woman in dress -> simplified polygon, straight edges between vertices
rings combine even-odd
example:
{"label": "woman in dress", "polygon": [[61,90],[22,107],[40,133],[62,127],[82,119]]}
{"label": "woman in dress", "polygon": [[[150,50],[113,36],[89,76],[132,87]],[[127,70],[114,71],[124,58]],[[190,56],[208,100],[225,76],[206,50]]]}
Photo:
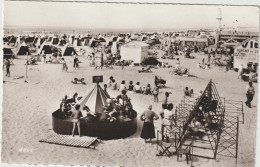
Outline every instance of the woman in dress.
{"label": "woman in dress", "polygon": [[159,116],[153,111],[152,110],[152,106],[151,104],[148,108],[148,110],[144,111],[141,116],[141,120],[144,121],[142,130],[141,135],[141,139],[142,137],[145,141],[145,143],[147,143],[146,139],[150,139],[150,143],[152,138],[155,138],[155,131],[153,121],[159,119]]}

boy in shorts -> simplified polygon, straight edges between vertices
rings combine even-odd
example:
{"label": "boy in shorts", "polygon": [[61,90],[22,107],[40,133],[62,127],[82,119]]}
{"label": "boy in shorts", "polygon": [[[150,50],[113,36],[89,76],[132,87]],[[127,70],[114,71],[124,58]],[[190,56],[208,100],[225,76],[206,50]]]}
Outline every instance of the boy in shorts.
{"label": "boy in shorts", "polygon": [[72,135],[74,138],[75,129],[77,125],[78,128],[78,132],[80,137],[81,136],[80,131],[80,117],[82,117],[82,112],[78,109],[80,109],[80,105],[78,103],[75,107],[75,109],[72,114],[73,120],[72,119],[73,125]]}

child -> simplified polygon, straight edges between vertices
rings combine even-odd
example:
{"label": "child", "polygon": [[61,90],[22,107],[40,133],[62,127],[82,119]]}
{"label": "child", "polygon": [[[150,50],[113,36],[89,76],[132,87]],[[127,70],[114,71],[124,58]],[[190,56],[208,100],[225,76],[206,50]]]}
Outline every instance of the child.
{"label": "child", "polygon": [[73,125],[72,135],[74,138],[75,129],[77,125],[78,128],[78,132],[80,137],[81,137],[80,128],[80,119],[82,116],[82,112],[78,109],[80,109],[80,105],[78,103],[75,107],[75,109],[72,114],[73,120],[72,119]]}
{"label": "child", "polygon": [[151,89],[150,84],[147,84],[147,86],[145,90],[145,93],[146,95],[150,95],[151,93]]}
{"label": "child", "polygon": [[117,90],[117,84],[113,78],[111,85],[111,87],[109,87],[113,90]]}
{"label": "child", "polygon": [[125,81],[126,80],[123,80],[120,85],[119,90],[121,92],[124,90],[126,90]]}
{"label": "child", "polygon": [[168,98],[170,93],[169,92],[165,92],[165,97],[162,104],[163,104],[167,105],[168,103]]}
{"label": "child", "polygon": [[141,90],[140,82],[137,82],[134,88],[134,92],[137,93],[141,93],[142,89]]}
{"label": "child", "polygon": [[63,68],[63,70],[67,71],[68,69],[68,67],[64,58],[60,59],[62,60]]}
{"label": "child", "polygon": [[186,96],[190,96],[190,92],[188,87],[186,87],[184,91],[184,95]]}
{"label": "child", "polygon": [[159,86],[158,88],[156,85],[153,91],[154,98],[154,102],[158,102]]}
{"label": "child", "polygon": [[134,89],[133,82],[131,80],[129,83],[128,91],[132,92]]}

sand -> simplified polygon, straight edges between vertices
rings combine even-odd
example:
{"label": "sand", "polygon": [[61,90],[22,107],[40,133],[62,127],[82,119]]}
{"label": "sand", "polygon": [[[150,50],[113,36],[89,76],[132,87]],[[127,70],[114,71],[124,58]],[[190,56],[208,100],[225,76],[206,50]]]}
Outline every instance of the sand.
{"label": "sand", "polygon": [[[59,108],[60,100],[67,94],[70,98],[76,91],[81,96],[88,94],[90,90],[94,88],[92,81],[92,75],[103,75],[105,83],[111,75],[114,77],[119,85],[122,80],[126,80],[127,84],[131,80],[145,85],[149,83],[153,84],[154,80],[154,75],[158,75],[167,80],[166,88],[161,90],[161,92],[169,91],[172,92],[169,99],[175,106],[179,104],[183,96],[183,89],[187,86],[194,89],[196,95],[200,90],[204,90],[210,79],[215,83],[220,96],[230,100],[245,101],[245,88],[248,83],[244,82],[237,78],[237,73],[234,71],[225,72],[222,68],[213,66],[211,70],[205,70],[196,68],[196,64],[203,58],[207,57],[202,54],[196,54],[197,59],[187,59],[180,57],[181,65],[190,68],[191,74],[195,75],[199,78],[189,77],[182,77],[169,74],[169,69],[152,69],[153,73],[140,73],[136,72],[142,67],[126,67],[122,70],[119,66],[112,69],[93,70],[93,67],[89,67],[89,61],[84,57],[80,57],[80,69],[76,70],[72,68],[73,57],[65,57],[69,68],[68,72],[63,72],[61,64],[45,64],[40,61],[38,65],[32,66],[28,66],[28,83],[24,83],[24,78],[20,79],[13,79],[21,76],[25,76],[25,57],[20,56],[19,58],[14,60],[14,66],[11,66],[11,78],[4,77],[3,92],[2,133],[2,163],[42,164],[85,165],[128,166],[188,166],[185,161],[177,162],[176,156],[169,157],[156,157],[157,147],[155,138],[153,144],[145,144],[140,137],[142,125],[139,116],[147,107],[149,104],[153,104],[153,110],[158,114],[161,110],[162,97],[164,93],[159,94],[159,103],[154,103],[152,96],[136,94],[127,94],[132,100],[133,107],[138,113],[138,128],[135,134],[125,139],[112,140],[99,142],[95,150],[91,149],[71,147],[42,143],[38,140],[53,132],[52,129],[52,112]],[[254,167],[256,125],[257,105],[257,94],[256,94],[252,103],[251,110],[244,105],[245,123],[240,125],[239,134],[239,142],[237,166],[246,167]],[[199,158],[195,158],[193,164],[197,167],[201,166],[205,167],[214,166],[229,167],[236,166],[236,159],[223,156],[217,156],[218,161]],[[76,77],[85,78],[87,85],[73,84],[70,82]],[[117,91],[108,90],[109,94],[114,97],[120,93]],[[160,120],[154,122],[156,130],[160,130]],[[175,65],[175,60],[165,60],[170,64]],[[253,84],[257,92],[257,84]]]}

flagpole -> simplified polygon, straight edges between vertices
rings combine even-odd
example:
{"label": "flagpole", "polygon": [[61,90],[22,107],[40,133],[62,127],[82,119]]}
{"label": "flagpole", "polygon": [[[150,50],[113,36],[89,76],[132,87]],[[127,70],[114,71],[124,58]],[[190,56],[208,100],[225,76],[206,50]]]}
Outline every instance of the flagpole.
{"label": "flagpole", "polygon": [[26,59],[26,77],[24,82],[27,83],[28,83],[27,80],[27,76],[28,62],[28,52],[26,52],[27,59],[26,57],[27,61]]}

